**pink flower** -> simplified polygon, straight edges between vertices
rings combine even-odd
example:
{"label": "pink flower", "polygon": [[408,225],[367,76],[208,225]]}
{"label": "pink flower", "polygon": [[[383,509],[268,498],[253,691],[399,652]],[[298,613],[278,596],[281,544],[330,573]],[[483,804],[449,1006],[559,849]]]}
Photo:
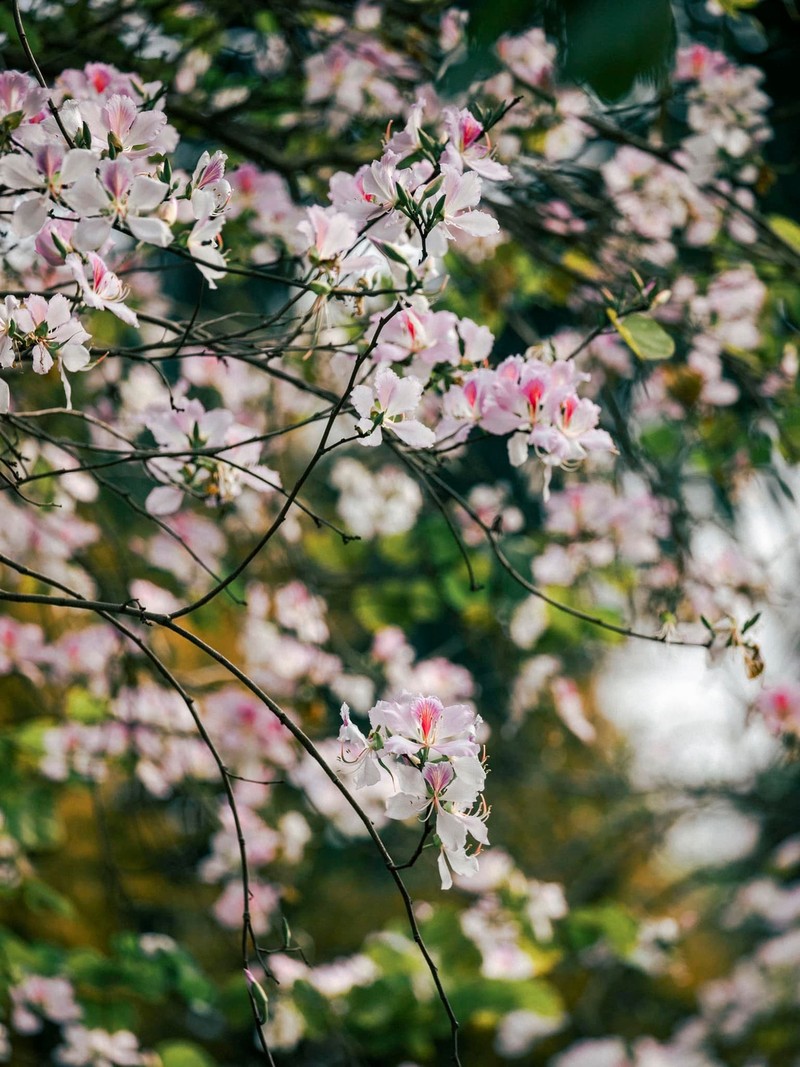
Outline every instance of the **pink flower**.
{"label": "pink flower", "polygon": [[19,300],[11,295],[7,295],[0,306],[0,367],[9,367],[13,366],[16,354],[14,344],[14,339],[17,329],[16,314],[20,306]]}
{"label": "pink flower", "polygon": [[349,217],[331,208],[327,209],[316,206],[307,208],[307,218],[299,224],[298,229],[308,240],[308,251],[312,259],[321,263],[333,261],[352,248],[357,239],[356,227]]}
{"label": "pink flower", "polygon": [[97,1028],[91,1030],[81,1026],[68,1026],[63,1033],[64,1043],[55,1050],[55,1060],[64,1067],[135,1067],[143,1067],[148,1061],[139,1050],[138,1040],[132,1032],[124,1030],[117,1031],[113,1033]]}
{"label": "pink flower", "polygon": [[596,738],[596,731],[593,725],[586,717],[580,692],[576,684],[570,679],[558,677],[551,681],[551,690],[556,711],[558,715],[571,732],[586,744],[591,744]]}
{"label": "pink flower", "polygon": [[75,1000],[74,990],[70,982],[63,978],[53,978],[31,975],[23,980],[20,984],[11,987],[10,992],[13,1006],[12,1025],[20,1034],[34,1034],[42,1030],[42,1019],[60,1024],[77,1021],[82,1015],[82,1010]]}
{"label": "pink flower", "polygon": [[202,154],[194,170],[191,181],[192,192],[191,197],[192,209],[195,219],[201,219],[217,215],[224,210],[231,196],[231,185],[224,177],[227,156],[221,151],[216,151],[212,157],[207,151]]}
{"label": "pink flower", "polygon": [[368,739],[351,719],[349,706],[343,702],[341,709],[342,726],[338,736],[341,746],[339,759],[342,771],[352,778],[354,789],[377,784],[381,778],[378,761],[381,744],[377,737]]}
{"label": "pink flower", "polygon": [[380,701],[370,713],[370,721],[374,729],[381,728],[386,733],[385,750],[394,755],[422,755],[426,760],[434,755],[451,758],[478,755],[479,746],[475,739],[478,720],[474,710],[464,703],[446,707],[435,696],[413,696],[405,692],[397,701]]}
{"label": "pink flower", "polygon": [[556,58],[556,47],[548,42],[543,31],[537,27],[519,36],[507,36],[500,39],[497,46],[497,50],[502,60],[519,79],[533,86],[540,87],[548,87],[552,77]]}
{"label": "pink flower", "polygon": [[164,248],[173,240],[170,228],[163,220],[152,217],[169,193],[169,186],[150,176],[135,173],[130,160],[123,155],[113,160],[100,160],[97,174],[81,176],[64,195],[64,200],[80,216],[73,238],[74,248],[84,251],[95,250],[101,246],[108,237],[115,222],[122,219],[136,239]]}
{"label": "pink flower", "polygon": [[412,766],[397,763],[392,770],[399,784],[399,791],[387,801],[386,809],[388,817],[403,820],[413,816],[426,817],[433,812],[436,818],[436,832],[440,845],[438,865],[443,890],[452,886],[451,870],[465,877],[477,872],[478,866],[477,857],[467,853],[467,839],[469,835],[481,845],[488,844],[488,836],[485,825],[486,812],[477,815],[472,811],[485,781],[485,772],[478,758],[468,757],[449,761],[427,762],[422,771]]}
{"label": "pink flower", "polygon": [[400,157],[388,150],[380,159],[361,167],[353,176],[342,171],[334,174],[330,182],[330,198],[335,208],[361,223],[387,212],[393,212],[397,202],[397,186],[408,184],[409,170],[398,171],[396,165]]}
{"label": "pink flower", "polygon": [[26,196],[16,206],[13,213],[14,231],[21,237],[30,236],[39,232],[46,222],[48,215],[62,191],[82,177],[93,174],[97,161],[93,153],[82,149],[66,150],[63,145],[40,140],[39,127],[28,127],[37,131],[37,137],[30,149],[30,154],[13,153],[0,158],[0,184],[12,190],[23,190]]}
{"label": "pink flower", "polygon": [[46,105],[48,95],[46,90],[40,87],[29,75],[15,71],[2,71],[0,75],[0,122],[18,114],[20,122],[28,122],[38,119]]}
{"label": "pink flower", "polygon": [[222,240],[220,234],[224,219],[218,216],[197,219],[187,239],[187,247],[194,259],[197,267],[208,283],[210,289],[217,289],[216,281],[225,276],[226,259],[221,249]]}
{"label": "pink flower", "polygon": [[61,293],[48,299],[34,294],[27,297],[15,315],[18,332],[23,335],[22,345],[31,349],[34,373],[46,374],[57,360],[67,399],[67,407],[71,406],[71,389],[65,371],[75,372],[84,368],[90,361],[90,354],[84,345],[90,336],[73,316],[69,302]]}
{"label": "pink flower", "polygon": [[47,657],[44,634],[40,627],[33,623],[22,623],[5,615],[0,620],[0,674],[5,675],[14,670],[26,675],[37,684],[42,684],[42,675],[37,665],[46,661]]}
{"label": "pink flower", "polygon": [[460,174],[454,167],[443,164],[441,170],[443,175],[442,190],[444,196],[443,221],[435,228],[450,240],[454,237],[454,231],[460,231],[475,236],[488,236],[498,232],[499,224],[494,217],[485,212],[473,210],[480,200],[481,190],[481,178],[475,173]]}
{"label": "pink flower", "polygon": [[729,65],[729,61],[726,55],[719,51],[713,50],[702,44],[695,42],[689,46],[678,49],[676,54],[675,77],[678,81],[702,80],[709,74],[717,73]]}
{"label": "pink flower", "polygon": [[512,176],[507,167],[491,159],[491,146],[481,124],[467,109],[457,109],[453,107],[445,107],[442,112],[443,121],[449,140],[441,160],[461,171],[465,165],[487,180],[498,181],[509,180]]}
{"label": "pink flower", "polygon": [[101,310],[109,310],[122,321],[132,326],[138,326],[138,319],[134,312],[123,304],[129,291],[113,271],[108,268],[104,260],[93,251],[86,254],[87,265],[91,272],[91,278],[87,279],[84,264],[80,256],[75,253],[68,254],[65,261],[81,289],[84,305]]}
{"label": "pink flower", "polygon": [[314,266],[321,268],[331,281],[340,281],[345,274],[376,270],[383,263],[373,251],[363,255],[353,253],[359,241],[359,235],[353,220],[347,215],[332,207],[326,209],[313,205],[306,210],[306,218],[296,226],[306,243],[305,254]]}
{"label": "pink flower", "polygon": [[771,732],[776,735],[789,734],[800,737],[800,684],[788,682],[780,685],[765,688],[756,701],[757,708]]}
{"label": "pink flower", "polygon": [[416,411],[422,395],[423,384],[413,376],[401,378],[387,366],[377,372],[374,386],[358,385],[352,390],[351,399],[353,406],[361,417],[356,426],[364,434],[358,443],[369,446],[378,446],[382,440],[382,427],[389,429],[406,444],[413,448],[430,448],[435,442],[435,434],[416,419],[408,419],[408,415]]}
{"label": "pink flower", "polygon": [[[459,339],[456,329],[457,317],[449,311],[433,312],[422,306],[417,309],[409,307],[397,314],[386,324],[381,332],[380,339],[371,356],[377,362],[398,362],[417,355],[426,364],[431,366],[438,362],[459,363],[461,356],[459,349]],[[380,321],[381,313],[377,312],[373,317],[373,322]]]}
{"label": "pink flower", "polygon": [[[246,440],[252,435],[246,428],[234,423],[232,413],[222,408],[206,411],[200,401],[183,399],[180,408],[150,408],[142,419],[163,451],[184,454],[148,460],[148,470],[163,484],[151,491],[144,504],[148,512],[155,515],[171,515],[181,507],[186,492],[205,499],[209,506],[228,504],[237,499],[246,487],[261,493],[270,493],[280,486],[280,475],[259,462],[261,447],[260,442]],[[195,448],[219,449],[219,453],[192,458],[191,454]]]}
{"label": "pink flower", "polygon": [[[272,918],[279,906],[280,895],[274,886],[251,882],[249,908],[252,925],[256,934],[264,934],[270,929]],[[214,906],[214,916],[221,925],[232,930],[241,929],[243,904],[241,883],[237,880],[229,881]]]}
{"label": "pink flower", "polygon": [[60,266],[64,263],[66,255],[73,250],[71,244],[75,223],[67,219],[54,218],[46,221],[39,231],[35,241],[35,250],[50,266]]}
{"label": "pink flower", "polygon": [[122,152],[131,157],[152,155],[155,151],[159,136],[166,125],[166,117],[162,111],[154,110],[140,111],[129,95],[113,94],[100,110],[100,122],[90,123],[92,133],[106,143],[113,153]]}

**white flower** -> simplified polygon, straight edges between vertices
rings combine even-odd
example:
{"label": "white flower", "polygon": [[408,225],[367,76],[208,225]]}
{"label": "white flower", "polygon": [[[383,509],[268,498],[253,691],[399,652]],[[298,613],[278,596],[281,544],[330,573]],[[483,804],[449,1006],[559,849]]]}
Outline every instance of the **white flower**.
{"label": "white flower", "polygon": [[386,366],[380,370],[376,376],[374,386],[359,385],[354,388],[351,395],[352,404],[361,417],[357,425],[364,435],[360,440],[362,445],[377,446],[382,442],[382,427],[389,429],[399,437],[401,441],[413,448],[430,448],[435,442],[435,433],[416,419],[408,419],[408,415],[416,411],[421,398],[423,387],[421,382],[413,376],[402,378]]}
{"label": "white flower", "polygon": [[86,257],[91,273],[91,283],[87,279],[83,262],[77,253],[68,253],[65,262],[81,288],[83,301],[87,306],[101,310],[109,310],[122,321],[132,326],[138,326],[137,315],[123,304],[129,291],[114,272],[109,269],[103,259],[94,252],[89,252]]}
{"label": "white flower", "polygon": [[168,224],[158,218],[149,217],[163,202],[169,191],[168,185],[147,175],[135,174],[131,162],[124,155],[112,160],[102,160],[98,166],[99,177],[93,174],[80,177],[64,195],[65,202],[80,216],[73,238],[73,248],[84,251],[96,250],[106,241],[116,220],[124,220],[133,236],[138,240],[164,248],[173,240]]}
{"label": "white flower", "polygon": [[220,249],[221,240],[220,232],[225,218],[217,216],[200,219],[196,221],[188,238],[187,247],[201,273],[206,279],[211,289],[217,288],[216,280],[225,276],[225,258]]}
{"label": "white flower", "polygon": [[216,151],[212,157],[207,151],[202,154],[193,172],[191,184],[192,188],[191,205],[195,219],[203,219],[218,215],[224,210],[231,196],[231,185],[223,176],[227,157],[222,151]]}

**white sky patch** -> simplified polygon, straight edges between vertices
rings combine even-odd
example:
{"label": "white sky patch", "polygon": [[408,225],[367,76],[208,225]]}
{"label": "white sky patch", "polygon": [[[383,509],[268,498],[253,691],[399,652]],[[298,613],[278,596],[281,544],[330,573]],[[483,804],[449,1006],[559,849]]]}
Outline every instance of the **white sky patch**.
{"label": "white sky patch", "polygon": [[[757,716],[746,719],[747,705],[755,699],[764,684],[774,684],[797,675],[797,643],[796,592],[800,568],[800,510],[775,497],[763,480],[755,478],[742,495],[738,532],[744,551],[763,566],[770,579],[770,600],[752,634],[763,650],[767,666],[763,678],[747,682],[740,658],[733,651],[721,667],[709,668],[703,651],[630,642],[611,655],[596,687],[600,710],[627,739],[630,746],[632,787],[640,789],[697,789],[706,786],[745,786],[780,757],[780,746]],[[665,841],[663,861],[682,868],[725,863],[745,854],[753,847],[759,824],[720,799],[710,805],[699,800],[676,820]],[[783,475],[800,497],[800,480],[784,470]]]}
{"label": "white sky patch", "polygon": [[628,738],[632,752],[631,774],[635,787],[680,786],[696,787],[712,783],[744,783],[773,760],[777,746],[760,720],[746,725],[741,694],[747,686],[741,664],[732,663],[735,679],[727,669],[708,669],[703,650],[630,644],[614,653],[597,687],[601,712]]}

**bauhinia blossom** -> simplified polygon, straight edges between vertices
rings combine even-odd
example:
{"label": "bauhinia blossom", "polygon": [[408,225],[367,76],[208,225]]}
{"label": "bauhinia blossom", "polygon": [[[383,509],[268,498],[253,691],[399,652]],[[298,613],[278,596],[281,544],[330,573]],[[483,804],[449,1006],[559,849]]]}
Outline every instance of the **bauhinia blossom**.
{"label": "bauhinia blossom", "polygon": [[478,871],[477,855],[467,852],[469,836],[480,846],[489,843],[485,823],[488,812],[480,796],[486,778],[476,734],[481,721],[470,704],[445,705],[434,695],[402,693],[396,700],[380,700],[369,712],[370,731],[367,737],[352,720],[346,703],[341,708],[342,727],[339,732],[341,773],[346,773],[355,788],[377,785],[388,773],[395,790],[386,803],[386,814],[393,819],[434,819],[436,837],[440,850],[438,864],[443,890],[452,886],[452,871],[467,877]]}
{"label": "bauhinia blossom", "polygon": [[[82,370],[90,362],[91,356],[84,343],[91,337],[74,316],[69,302],[63,294],[56,294],[48,300],[37,294],[30,294],[21,304],[13,297],[7,297],[0,311],[0,367],[12,367],[17,359],[22,360],[30,358],[33,371],[38,374],[46,374],[57,362],[66,394],[67,406],[71,406],[71,388],[66,373]],[[3,381],[0,385],[0,411],[7,411],[9,403],[8,386]]]}
{"label": "bauhinia blossom", "polygon": [[423,384],[413,376],[401,378],[387,366],[378,370],[373,387],[363,384],[355,387],[351,394],[351,400],[354,408],[361,417],[356,426],[363,433],[359,443],[369,446],[377,446],[382,442],[382,427],[390,430],[406,444],[413,448],[430,448],[435,442],[435,433],[416,419],[407,417],[416,411],[422,395]]}
{"label": "bauhinia blossom", "polygon": [[382,727],[386,734],[385,750],[394,755],[415,756],[426,759],[440,757],[476,757],[480,748],[475,740],[475,714],[472,708],[462,704],[444,707],[440,700],[432,696],[420,696],[412,698],[406,694],[397,701],[379,701],[370,714],[373,727]]}
{"label": "bauhinia blossom", "polygon": [[[86,268],[78,253],[69,253],[65,260],[81,290],[83,302],[89,307],[101,310],[109,310],[122,321],[132,326],[138,326],[137,314],[123,304],[129,290],[120,280],[114,272],[109,269],[103,259],[94,252],[89,252],[86,258]],[[86,274],[87,266],[90,273],[89,279]]]}
{"label": "bauhinia blossom", "polygon": [[231,185],[224,177],[227,156],[222,151],[216,151],[212,157],[207,151],[202,154],[194,170],[190,184],[192,212],[197,220],[217,215],[224,210],[231,196]]}
{"label": "bauhinia blossom", "polygon": [[216,281],[225,276],[225,257],[221,249],[221,240],[220,233],[224,220],[220,215],[197,219],[187,239],[187,247],[198,269],[205,278],[211,290],[217,288]]}
{"label": "bauhinia blossom", "polygon": [[758,697],[756,705],[770,731],[776,735],[792,735],[800,738],[800,683],[786,682],[782,684],[766,687]]}
{"label": "bauhinia blossom", "polygon": [[512,176],[507,167],[491,159],[491,145],[481,123],[466,109],[447,108],[443,109],[444,124],[450,139],[444,150],[443,160],[460,171],[465,166],[487,180],[502,181],[509,180]]}
{"label": "bauhinia blossom", "polygon": [[441,222],[435,230],[449,239],[453,239],[459,231],[476,237],[489,236],[498,232],[499,225],[496,219],[486,212],[475,210],[481,196],[481,180],[477,173],[472,172],[461,174],[453,167],[443,163],[441,169],[443,176],[441,192],[444,197]]}
{"label": "bauhinia blossom", "polygon": [[546,363],[531,350],[526,356],[510,356],[494,369],[478,368],[466,375],[460,385],[454,385],[444,397],[444,416],[438,428],[439,441],[463,440],[473,424],[494,435],[511,435],[507,441],[511,465],[520,466],[527,460],[531,445],[544,465],[547,481],[553,467],[572,467],[593,451],[616,452],[610,434],[597,427],[601,410],[593,401],[578,396],[577,389],[589,376],[578,371],[574,363],[565,359]]}
{"label": "bauhinia blossom", "polygon": [[[231,413],[223,409],[205,410],[199,401],[182,399],[179,408],[153,408],[146,412],[143,421],[155,438],[159,446],[168,455],[148,461],[148,470],[164,484],[152,489],[144,505],[151,515],[171,515],[181,507],[186,493],[204,499],[210,506],[227,504],[237,499],[246,487],[261,493],[270,493],[281,486],[279,473],[259,463],[261,445],[245,427],[235,423]],[[206,450],[195,456],[196,449]]]}
{"label": "bauhinia blossom", "polygon": [[425,819],[435,816],[435,832],[440,844],[438,865],[443,890],[452,886],[451,870],[465,877],[478,872],[478,856],[467,854],[467,839],[469,835],[482,846],[489,843],[485,825],[486,811],[474,812],[485,778],[485,770],[477,757],[463,757],[451,761],[427,762],[421,771],[412,766],[400,764],[394,769],[401,790],[387,801],[387,814],[392,818],[404,820],[414,816]]}
{"label": "bauhinia blossom", "polygon": [[165,248],[172,240],[171,229],[162,219],[154,215],[169,193],[169,186],[154,177],[135,173],[131,162],[125,155],[115,159],[100,160],[97,175],[86,175],[78,179],[64,195],[65,202],[80,216],[73,242],[75,248],[86,251],[98,249],[109,236],[113,225],[122,221],[136,239]]}
{"label": "bauhinia blossom", "polygon": [[131,96],[115,93],[102,106],[97,117],[92,114],[92,110],[83,106],[88,115],[88,124],[93,134],[103,147],[107,149],[113,158],[121,153],[129,157],[148,156],[158,151],[160,135],[168,123],[164,112],[155,109],[139,110]]}
{"label": "bauhinia blossom", "polygon": [[19,237],[30,236],[39,232],[62,192],[81,178],[92,175],[97,164],[96,158],[90,151],[82,149],[65,150],[65,146],[42,139],[37,127],[28,127],[38,132],[32,135],[36,142],[29,147],[30,154],[12,153],[0,159],[0,184],[15,190],[22,190],[24,198],[15,207],[12,218],[15,231]]}

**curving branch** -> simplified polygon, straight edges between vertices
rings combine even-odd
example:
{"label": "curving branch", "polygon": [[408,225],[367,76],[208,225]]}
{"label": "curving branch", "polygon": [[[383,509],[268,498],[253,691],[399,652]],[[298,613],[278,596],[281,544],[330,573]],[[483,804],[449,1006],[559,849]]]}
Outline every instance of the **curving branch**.
{"label": "curving branch", "polygon": [[[162,627],[203,652],[252,693],[277,719],[325,774],[363,825],[401,897],[412,937],[427,966],[451,1028],[452,1064],[461,1067],[458,1046],[459,1024],[441,980],[438,968],[422,936],[414,911],[413,900],[399,872],[403,867],[396,864],[368,815],[320,753],[313,742],[282,708],[233,662],[198,636],[175,622],[172,616],[151,611],[131,603],[118,604],[85,598],[62,583],[32,570],[0,554],[0,563],[28,577],[61,590],[65,596],[19,593],[0,589],[0,602],[47,605],[94,613],[119,627],[119,616]],[[173,686],[187,705],[200,735],[211,753],[223,778],[229,803],[233,800],[232,814],[236,827],[241,851],[244,889],[243,956],[247,961],[247,945],[255,943],[249,916],[249,886],[246,874],[246,845],[236,813],[229,772],[214,746],[188,694],[176,680]],[[124,632],[139,648],[147,648],[142,639],[125,627]],[[172,675],[162,664],[157,668],[172,686]],[[160,663],[155,654],[144,652],[153,664]],[[257,1007],[250,994],[254,1012]]]}

